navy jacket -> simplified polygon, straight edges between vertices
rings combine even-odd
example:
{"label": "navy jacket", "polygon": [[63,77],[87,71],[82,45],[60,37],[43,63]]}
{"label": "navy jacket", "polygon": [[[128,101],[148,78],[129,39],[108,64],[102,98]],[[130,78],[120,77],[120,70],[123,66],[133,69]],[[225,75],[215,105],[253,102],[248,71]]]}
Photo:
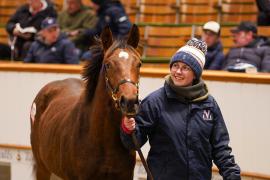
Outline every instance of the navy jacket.
{"label": "navy jacket", "polygon": [[113,34],[113,36],[117,38],[122,37],[128,34],[129,30],[131,27],[131,23],[129,20],[124,8],[120,2],[118,1],[114,1],[110,2],[107,2],[100,6],[100,8],[97,13],[98,19],[97,23],[95,28],[91,29],[89,29],[85,32],[85,36],[89,38],[91,38],[97,35],[100,35],[104,27],[109,26]]}
{"label": "navy jacket", "polygon": [[24,62],[47,63],[51,63],[72,64],[78,64],[79,62],[79,54],[73,43],[64,35],[60,34],[59,38],[57,40],[54,44],[50,45],[45,44],[42,40],[37,39],[37,40],[33,42],[29,50],[25,59],[24,58]]}
{"label": "navy jacket", "polygon": [[222,69],[222,65],[225,58],[224,54],[223,53],[223,48],[221,43],[220,41],[212,47],[209,47],[207,50],[206,56],[206,60],[205,64],[204,69],[214,70],[218,70]]}
{"label": "navy jacket", "polygon": [[[240,179],[240,167],[235,163],[234,158],[231,154],[231,149],[228,145],[229,141],[229,137],[227,129],[218,105],[211,95],[205,100],[195,103],[181,103],[176,97],[176,93],[166,83],[163,87],[151,94],[143,100],[139,113],[135,118],[137,123],[136,130],[136,135],[141,146],[148,140],[151,147],[147,159],[148,164],[155,180],[210,180],[212,173],[212,159],[218,167],[223,178],[227,180],[236,180]],[[124,145],[130,149],[134,148],[130,135],[126,134],[121,130],[121,138]]]}

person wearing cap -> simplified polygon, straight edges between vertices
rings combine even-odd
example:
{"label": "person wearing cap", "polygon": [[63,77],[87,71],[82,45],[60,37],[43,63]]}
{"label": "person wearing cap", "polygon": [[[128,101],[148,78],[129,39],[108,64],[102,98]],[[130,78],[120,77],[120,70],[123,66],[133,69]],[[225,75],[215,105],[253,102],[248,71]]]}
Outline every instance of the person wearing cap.
{"label": "person wearing cap", "polygon": [[257,35],[257,28],[255,24],[251,22],[247,21],[243,21],[235,28],[231,30],[233,37],[234,47],[230,49],[227,55],[223,65],[223,69],[228,70],[240,69],[242,71],[241,67],[243,67],[243,72],[245,69],[245,67],[251,67],[255,68],[258,72],[270,72],[270,48],[266,38]]}
{"label": "person wearing cap", "polygon": [[209,21],[203,25],[202,40],[206,42],[207,46],[206,60],[205,64],[204,69],[215,70],[220,70],[222,67],[223,62],[225,58],[225,57],[223,53],[223,48],[222,44],[220,40],[220,24],[214,21]]}
{"label": "person wearing cap", "polygon": [[96,23],[96,17],[93,13],[89,7],[84,6],[82,0],[66,0],[67,8],[58,15],[57,20],[62,32],[65,32],[66,34],[69,38],[75,45],[75,46],[83,51],[87,50],[90,48],[86,46],[85,46],[82,39],[82,32],[83,32],[87,29],[95,28],[94,27]]}
{"label": "person wearing cap", "polygon": [[[107,26],[109,26],[111,30],[114,37],[114,38],[119,39],[123,38],[127,35],[132,24],[131,23],[128,17],[122,4],[119,0],[91,0],[91,6],[94,10],[96,14],[98,19],[95,27],[93,28],[88,29],[84,31],[83,36],[84,42],[82,43],[88,46],[88,47],[92,45],[94,41],[93,41],[95,37],[100,35],[103,29]],[[87,51],[82,54],[81,59],[82,60],[91,60],[91,51]]]}
{"label": "person wearing cap", "polygon": [[91,39],[97,35],[99,36],[102,31],[104,27],[109,26],[111,30],[114,37],[115,38],[121,38],[127,35],[131,27],[131,23],[127,15],[123,6],[119,0],[91,0],[92,7],[95,11],[98,18],[98,20],[95,27],[89,29],[84,32],[85,38],[89,43]]}
{"label": "person wearing cap", "polygon": [[140,146],[144,145],[149,139],[150,149],[147,159],[147,162],[154,179],[165,180],[196,180],[210,180],[212,175],[212,159],[217,166],[222,177],[227,180],[240,180],[240,167],[235,163],[234,156],[230,154],[232,150],[229,144],[229,135],[219,107],[213,96],[210,95],[207,86],[201,78],[202,73],[205,62],[205,55],[207,48],[206,42],[194,38],[190,40],[173,55],[170,61],[170,74],[166,76],[164,86],[147,96],[141,103],[138,114],[133,118],[122,117],[121,132],[120,136],[125,147],[129,149],[134,149],[132,138],[130,134],[134,131]]}
{"label": "person wearing cap", "polygon": [[[46,0],[28,0],[28,3],[24,4],[17,9],[15,13],[11,16],[6,25],[6,29],[11,38],[12,41],[14,41],[16,49],[16,60],[22,60],[25,56],[31,44],[34,40],[36,34],[40,29],[41,22],[47,17],[56,17],[57,13],[54,8],[52,4],[47,2]],[[21,31],[21,29],[27,28],[29,27],[33,27],[31,29],[35,31]]]}
{"label": "person wearing cap", "polygon": [[60,29],[58,24],[57,23],[55,18],[48,17],[42,21],[41,28],[41,29],[36,39],[32,44],[28,52],[26,57],[24,58],[24,62],[29,63],[48,63],[69,64],[78,64],[79,62],[79,58],[78,49],[76,49],[73,43],[62,33],[60,33]]}

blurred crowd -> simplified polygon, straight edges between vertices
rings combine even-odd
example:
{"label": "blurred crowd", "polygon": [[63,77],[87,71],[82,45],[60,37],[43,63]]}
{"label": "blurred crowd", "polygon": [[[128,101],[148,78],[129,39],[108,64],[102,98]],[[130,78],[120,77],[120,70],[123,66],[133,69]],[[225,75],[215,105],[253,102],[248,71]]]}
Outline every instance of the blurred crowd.
{"label": "blurred crowd", "polygon": [[[28,3],[20,6],[7,22],[6,29],[10,38],[10,45],[0,44],[0,59],[6,58],[14,60],[23,60],[24,62],[47,63],[60,63],[77,64],[81,61],[87,60],[91,60],[91,53],[89,49],[101,32],[104,27],[108,25],[110,27],[115,38],[124,38],[127,34],[131,26],[129,18],[123,6],[119,0],[91,0],[90,6],[85,6],[81,0],[66,0],[66,6],[62,11],[58,12],[52,2],[48,0],[28,0]],[[259,10],[258,15],[257,24],[247,21],[240,22],[235,28],[231,29],[234,44],[227,54],[224,54],[223,45],[220,38],[221,26],[218,22],[213,21],[205,22],[202,34],[201,39],[207,43],[207,47],[205,69],[216,70],[243,71],[270,72],[270,42],[269,38],[258,35],[257,25],[270,25],[270,1],[257,0],[256,2]]]}
{"label": "blurred crowd", "polygon": [[87,60],[91,59],[91,53],[89,52],[89,48],[94,42],[95,37],[98,37],[105,26],[109,26],[115,38],[124,38],[127,34],[131,26],[131,23],[120,1],[110,0],[91,0],[91,6],[89,7],[84,5],[81,0],[66,0],[66,7],[62,12],[57,12],[54,4],[47,0],[28,0],[28,3],[24,4],[17,9],[15,13],[11,16],[6,25],[6,29],[10,38],[10,46],[2,44],[0,49],[4,50],[5,53],[1,53],[2,58],[11,57],[12,60],[23,60],[24,62],[47,63],[59,63],[78,64],[80,60]]}

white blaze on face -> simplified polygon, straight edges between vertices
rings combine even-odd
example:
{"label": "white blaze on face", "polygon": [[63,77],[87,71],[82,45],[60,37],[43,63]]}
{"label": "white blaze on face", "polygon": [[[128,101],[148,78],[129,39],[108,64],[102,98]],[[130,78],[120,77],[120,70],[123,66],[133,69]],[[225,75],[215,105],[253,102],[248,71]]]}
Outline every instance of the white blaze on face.
{"label": "white blaze on face", "polygon": [[33,103],[31,108],[30,115],[32,123],[34,123],[35,119],[36,111],[36,105],[37,104]]}
{"label": "white blaze on face", "polygon": [[119,55],[119,59],[120,58],[128,59],[129,58],[129,54],[128,53],[124,51],[120,51]]}

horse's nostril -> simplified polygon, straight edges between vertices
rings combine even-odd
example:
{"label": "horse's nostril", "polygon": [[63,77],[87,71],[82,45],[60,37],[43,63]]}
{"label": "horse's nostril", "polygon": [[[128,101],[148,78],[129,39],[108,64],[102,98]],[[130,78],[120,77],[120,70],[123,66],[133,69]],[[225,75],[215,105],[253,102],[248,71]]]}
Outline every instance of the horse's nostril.
{"label": "horse's nostril", "polygon": [[120,100],[119,104],[120,103],[121,108],[123,112],[130,113],[136,113],[138,108],[137,109],[138,105],[138,102],[139,104],[138,98],[136,98],[128,99],[123,96],[121,96]]}

